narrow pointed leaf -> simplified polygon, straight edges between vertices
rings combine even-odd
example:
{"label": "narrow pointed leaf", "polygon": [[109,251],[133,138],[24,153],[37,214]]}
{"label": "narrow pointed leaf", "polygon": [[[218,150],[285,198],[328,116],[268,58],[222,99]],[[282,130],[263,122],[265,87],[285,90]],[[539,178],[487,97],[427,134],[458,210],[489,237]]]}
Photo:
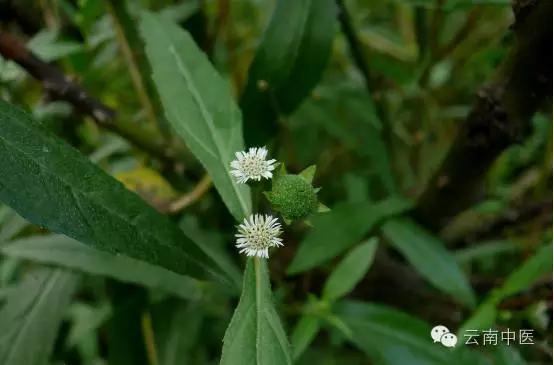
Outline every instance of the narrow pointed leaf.
{"label": "narrow pointed leaf", "polygon": [[313,341],[317,335],[321,327],[321,319],[311,314],[304,314],[300,319],[296,325],[292,333],[291,338],[293,353],[293,357],[295,361],[300,357]]}
{"label": "narrow pointed leaf", "polygon": [[78,283],[79,277],[76,273],[60,269],[48,269],[44,268],[30,272],[24,279],[22,283],[8,294],[6,304],[0,311],[0,363],[4,365],[45,365],[49,363],[49,358],[59,328],[68,305]]}
{"label": "narrow pointed leaf", "polygon": [[245,116],[246,135],[248,143],[259,144],[271,137],[271,133],[276,127],[275,121],[280,113],[289,114],[304,100],[319,80],[328,62],[336,29],[337,10],[334,0],[279,0],[256,54],[249,71],[248,82],[241,100],[241,106]]}
{"label": "narrow pointed leaf", "polygon": [[384,235],[388,239],[392,246],[402,253],[418,272],[437,288],[449,294],[455,299],[461,303],[472,307],[475,303],[475,296],[467,278],[460,268],[453,255],[444,247],[444,243],[409,219],[401,218],[394,218],[387,221],[382,227]]}
{"label": "narrow pointed leaf", "polygon": [[175,24],[160,16],[144,12],[141,18],[140,30],[146,45],[146,53],[152,68],[154,81],[164,107],[167,119],[175,131],[183,140],[208,171],[218,192],[235,219],[240,220],[251,212],[250,189],[244,184],[237,184],[230,174],[230,163],[234,158],[235,152],[245,150],[242,133],[242,120],[240,111],[233,100],[229,87],[219,75],[188,33]]}
{"label": "narrow pointed leaf", "polygon": [[326,281],[323,291],[323,300],[335,300],[349,293],[364,276],[373,261],[378,244],[378,239],[374,237],[370,239],[351,250],[339,264]]}
{"label": "narrow pointed leaf", "polygon": [[185,299],[197,299],[201,294],[200,284],[195,280],[157,266],[121,255],[115,255],[95,249],[63,235],[48,235],[28,237],[10,242],[1,248],[0,252],[4,255],[73,269],[96,275],[104,275],[125,282],[133,283],[162,290]]}
{"label": "narrow pointed leaf", "polygon": [[250,258],[247,262],[244,275],[244,284],[241,298],[225,334],[221,361],[219,365],[283,365],[292,364],[289,344],[277,313],[274,307],[267,269],[266,261],[262,259]]}
{"label": "narrow pointed leaf", "polygon": [[372,362],[377,364],[398,365],[414,364],[435,365],[449,364],[454,359],[452,352],[441,346],[435,346],[429,336],[432,326],[416,318],[386,306],[354,301],[341,301],[335,308],[337,315],[352,330],[352,335],[349,339],[359,348],[367,354]]}
{"label": "narrow pointed leaf", "polygon": [[57,233],[62,233],[90,246],[116,254],[123,254],[183,274],[198,278],[215,277],[232,283],[231,279],[201,247],[191,240],[174,224],[166,217],[158,213],[135,194],[124,188],[122,184],[91,163],[88,159],[28,116],[28,114],[0,100],[0,199],[29,221]]}
{"label": "narrow pointed leaf", "polygon": [[553,260],[552,251],[553,247],[552,243],[541,247],[535,254],[513,271],[499,288],[492,290],[488,296],[478,307],[473,313],[471,317],[467,319],[459,329],[459,335],[470,329],[483,329],[490,328],[495,322],[497,315],[497,306],[506,298],[531,287],[540,277],[545,276],[551,273]]}
{"label": "narrow pointed leaf", "polygon": [[316,172],[316,165],[311,165],[298,174],[300,176],[305,179],[308,183],[312,183]]}
{"label": "narrow pointed leaf", "polygon": [[340,203],[329,212],[314,215],[311,219],[313,228],[302,242],[292,262],[287,270],[288,274],[296,274],[310,269],[328,261],[361,241],[368,232],[379,222],[385,218],[402,212],[410,207],[411,203],[403,198],[394,197],[375,203],[368,202],[350,203]]}

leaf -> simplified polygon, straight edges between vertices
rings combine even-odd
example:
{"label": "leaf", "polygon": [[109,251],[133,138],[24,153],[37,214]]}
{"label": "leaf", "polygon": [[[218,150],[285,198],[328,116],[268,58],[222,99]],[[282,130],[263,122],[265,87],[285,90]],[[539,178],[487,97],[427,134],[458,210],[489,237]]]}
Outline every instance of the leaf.
{"label": "leaf", "polygon": [[146,53],[153,71],[153,78],[165,110],[166,117],[175,131],[185,142],[193,154],[199,159],[211,176],[215,186],[227,207],[237,221],[251,213],[251,204],[250,191],[247,185],[243,184],[238,185],[230,175],[230,163],[234,157],[235,152],[244,150],[242,131],[241,113],[233,100],[228,86],[215,70],[207,58],[198,48],[189,34],[175,24],[163,17],[146,12],[141,15],[140,29],[146,45]]}
{"label": "leaf", "polygon": [[10,210],[5,218],[5,220],[0,226],[0,247],[4,243],[16,236],[28,226],[29,226],[29,222],[12,210]]}
{"label": "leaf", "polygon": [[304,314],[297,323],[292,333],[291,338],[293,355],[293,359],[296,361],[304,352],[308,346],[309,346],[316,336],[321,326],[320,319],[314,315],[308,314]]}
{"label": "leaf", "polygon": [[[319,130],[323,131],[353,153],[362,157],[369,170],[369,176],[364,179],[371,185],[372,199],[378,199],[394,194],[397,190],[391,167],[391,161],[387,147],[384,142],[383,131],[383,123],[380,119],[373,101],[368,95],[366,88],[353,87],[351,83],[338,84],[335,82],[318,86],[318,97],[306,100],[290,118],[288,125],[293,129],[293,133],[299,153],[305,153],[309,148],[305,137],[297,127],[303,125],[314,132]],[[321,134],[316,133],[315,143],[317,147],[308,160],[313,162],[325,149]]]}
{"label": "leaf", "polygon": [[343,203],[336,206],[329,212],[322,214],[315,215],[311,220],[313,228],[302,242],[292,262],[287,270],[288,275],[297,274],[317,266],[333,258],[362,240],[365,235],[381,220],[388,217],[402,212],[410,207],[410,203],[402,198],[395,197],[383,200],[377,203],[364,202],[356,203]]}
{"label": "leaf", "polygon": [[551,243],[540,248],[536,253],[513,272],[509,276],[501,287],[497,295],[499,297],[505,298],[528,288],[540,277],[549,273],[552,271],[553,259],[552,255],[553,245]]}
{"label": "leaf", "polygon": [[385,306],[354,301],[340,301],[334,310],[338,317],[351,329],[353,335],[348,339],[367,354],[373,362],[379,364],[398,365],[415,364],[436,365],[453,364],[453,355],[447,348],[433,344],[430,335],[432,326],[418,319],[389,307]]}
{"label": "leaf", "polygon": [[258,258],[249,258],[246,265],[244,276],[244,284],[241,298],[225,334],[221,361],[220,365],[279,365],[292,364],[289,345],[278,315],[273,305],[272,296],[270,287],[266,261]]}
{"label": "leaf", "polygon": [[311,184],[312,184],[316,171],[316,165],[312,165],[308,167],[298,174],[300,175],[304,180]]}
{"label": "leaf", "polygon": [[169,301],[171,302],[164,302],[154,308],[153,315],[154,332],[156,335],[156,342],[161,365],[185,365],[194,363],[194,350],[202,345],[202,326],[205,320],[205,309],[201,303],[193,302],[186,304],[181,301],[177,302]]}
{"label": "leaf", "polygon": [[455,253],[456,260],[460,263],[469,263],[469,262],[481,260],[507,253],[516,252],[518,251],[518,246],[516,243],[509,240],[493,240],[491,241],[487,241],[479,242],[469,247],[458,250]]}
{"label": "leaf", "polygon": [[107,363],[121,365],[149,365],[149,356],[150,352],[147,347],[151,340],[149,336],[150,332],[148,322],[151,318],[148,309],[148,292],[142,288],[113,281],[107,281],[107,291],[112,309],[112,314],[106,326]]}
{"label": "leaf", "polygon": [[79,43],[71,41],[64,41],[59,39],[59,29],[43,29],[32,37],[27,44],[27,47],[34,53],[43,60],[47,62],[51,62],[78,52],[82,52],[84,49],[83,45]]}
{"label": "leaf", "polygon": [[352,249],[342,260],[327,280],[323,290],[323,299],[331,301],[338,299],[350,292],[365,275],[370,266],[373,261],[376,250],[378,246],[378,238],[372,238]]}
{"label": "leaf", "polygon": [[414,268],[433,285],[437,288],[451,295],[456,300],[465,305],[472,306],[475,304],[475,296],[471,287],[466,277],[459,267],[452,254],[445,248],[443,243],[437,238],[426,231],[412,221],[406,218],[394,218],[389,220],[383,225],[382,230],[385,236],[389,241],[392,246],[402,253]]}
{"label": "leaf", "polygon": [[470,318],[466,320],[457,332],[461,334],[470,329],[486,329],[493,325],[497,316],[497,307],[501,301],[510,296],[527,289],[542,276],[551,273],[553,262],[552,254],[553,246],[551,243],[541,248],[530,258],[510,274],[504,283],[500,288],[493,289],[489,295],[479,306],[474,312]]}
{"label": "leaf", "polygon": [[20,110],[0,100],[0,172],[0,199],[29,221],[57,233],[62,233],[92,247],[112,253],[124,255],[183,274],[199,278],[211,277],[232,283],[231,279],[201,247],[185,236],[183,232],[166,217],[159,214],[133,193],[125,189],[123,185],[105,173],[77,151],[55,136]]}
{"label": "leaf", "polygon": [[199,297],[201,289],[200,283],[188,277],[180,275],[166,269],[121,255],[113,255],[106,252],[96,250],[66,236],[50,235],[29,237],[10,242],[0,250],[5,255],[64,267],[82,271],[95,275],[104,275],[125,282],[135,283],[147,287],[161,289],[185,299],[194,299]]}
{"label": "leaf", "polygon": [[0,335],[0,363],[6,365],[47,365],[59,327],[78,282],[78,275],[69,271],[58,269],[48,269],[44,268],[29,273],[18,287],[9,293],[6,304],[0,312],[0,327],[3,331]]}
{"label": "leaf", "polygon": [[253,144],[262,144],[271,137],[271,133],[276,129],[275,121],[279,113],[290,114],[309,93],[319,80],[326,66],[331,53],[332,42],[336,31],[336,6],[334,0],[279,0],[250,68],[246,87],[240,102],[245,118],[246,141]]}

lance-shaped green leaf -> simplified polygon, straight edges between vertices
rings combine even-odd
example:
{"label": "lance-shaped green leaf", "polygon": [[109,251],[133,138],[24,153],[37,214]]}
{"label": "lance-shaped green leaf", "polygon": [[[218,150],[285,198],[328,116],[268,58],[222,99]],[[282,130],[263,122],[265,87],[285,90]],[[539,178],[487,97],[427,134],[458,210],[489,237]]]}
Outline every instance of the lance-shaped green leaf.
{"label": "lance-shaped green leaf", "polygon": [[277,113],[291,113],[309,93],[320,79],[329,58],[336,29],[336,6],[334,0],[279,0],[269,25],[265,32],[249,71],[248,82],[241,100],[241,107],[244,111],[247,141],[256,144],[260,144],[271,136],[271,132],[275,127]]}
{"label": "lance-shaped green leaf", "polygon": [[8,256],[74,269],[95,275],[104,275],[121,281],[133,283],[162,290],[185,299],[197,299],[201,294],[201,283],[191,278],[123,255],[115,255],[95,249],[63,235],[50,234],[52,235],[34,236],[24,238],[10,242],[0,249],[1,253]]}
{"label": "lance-shaped green leaf", "polygon": [[459,362],[451,362],[454,358],[453,353],[442,346],[435,346],[430,338],[430,333],[432,326],[416,318],[386,306],[354,301],[341,301],[334,309],[339,317],[349,328],[352,332],[349,340],[368,355],[373,363],[387,365],[423,364],[427,365],[460,364]]}
{"label": "lance-shaped green leaf", "polygon": [[553,245],[551,243],[541,247],[536,253],[511,273],[501,287],[492,290],[486,299],[479,305],[470,318],[466,320],[460,328],[458,332],[461,336],[467,329],[483,329],[490,328],[495,322],[497,315],[497,306],[506,298],[519,292],[529,288],[542,276],[546,276],[551,272],[553,259],[552,254]]}
{"label": "lance-shaped green leaf", "polygon": [[310,314],[304,314],[299,320],[294,329],[291,336],[292,347],[293,355],[293,359],[296,361],[304,352],[313,341],[321,327],[321,320],[317,316]]}
{"label": "lance-shaped green leaf", "polygon": [[333,207],[332,211],[322,214],[315,215],[311,220],[313,228],[302,242],[292,262],[286,271],[290,274],[296,274],[310,269],[331,259],[361,241],[368,232],[378,223],[385,218],[403,212],[411,206],[411,202],[399,197],[392,197],[378,202],[341,203]]}
{"label": "lance-shaped green leaf", "polygon": [[72,272],[60,269],[44,269],[29,272],[22,283],[8,294],[6,303],[0,312],[0,327],[2,331],[0,335],[0,363],[4,365],[43,365],[47,364],[59,328],[68,305],[77,285],[79,276]]}
{"label": "lance-shaped green leaf", "polygon": [[282,365],[291,364],[290,347],[278,315],[274,307],[269,280],[266,261],[258,258],[249,258],[245,267],[243,290],[239,303],[225,334],[221,361],[220,365]]}
{"label": "lance-shaped green leaf", "polygon": [[224,281],[232,281],[227,274],[201,247],[191,240],[174,224],[145,203],[140,197],[126,189],[122,184],[91,163],[87,158],[33,120],[24,112],[0,100],[0,199],[29,221],[57,233],[62,233],[90,246],[116,254],[121,254],[197,278],[216,277]]}
{"label": "lance-shaped green leaf", "polygon": [[326,281],[323,291],[323,300],[335,300],[347,294],[362,280],[373,261],[378,244],[378,239],[373,237],[351,250],[345,258],[339,263],[337,267]]}
{"label": "lance-shaped green leaf", "polygon": [[240,220],[251,212],[250,189],[244,184],[238,185],[230,175],[230,163],[234,157],[235,152],[244,150],[241,114],[231,95],[229,87],[215,70],[205,55],[199,49],[188,33],[175,24],[160,16],[145,12],[141,19],[140,29],[146,45],[146,52],[153,71],[153,78],[165,110],[167,119],[174,129],[204,166],[212,178],[215,186],[227,207],[236,219]]}
{"label": "lance-shaped green leaf", "polygon": [[387,221],[382,228],[384,234],[392,246],[402,253],[418,272],[437,288],[449,294],[458,301],[469,306],[475,305],[475,296],[467,278],[460,268],[454,257],[444,246],[443,242],[410,220],[405,218],[394,218]]}

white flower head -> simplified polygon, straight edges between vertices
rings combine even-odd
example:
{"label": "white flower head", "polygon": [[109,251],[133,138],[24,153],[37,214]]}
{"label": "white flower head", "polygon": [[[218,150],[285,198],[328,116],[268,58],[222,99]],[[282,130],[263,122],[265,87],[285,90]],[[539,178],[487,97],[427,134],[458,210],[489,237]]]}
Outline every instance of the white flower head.
{"label": "white flower head", "polygon": [[283,246],[282,239],[278,237],[282,233],[281,229],[281,225],[275,217],[268,215],[255,214],[244,219],[243,223],[238,226],[238,232],[236,235],[236,247],[240,249],[239,253],[244,253],[248,256],[255,256],[268,258],[268,249],[271,247]]}
{"label": "white flower head", "polygon": [[237,183],[245,183],[250,180],[254,180],[259,181],[263,178],[270,179],[272,176],[272,172],[276,166],[276,160],[272,159],[270,160],[266,160],[268,150],[264,147],[253,147],[246,151],[236,152],[236,159],[231,162],[230,165],[232,169],[230,173],[236,178]]}

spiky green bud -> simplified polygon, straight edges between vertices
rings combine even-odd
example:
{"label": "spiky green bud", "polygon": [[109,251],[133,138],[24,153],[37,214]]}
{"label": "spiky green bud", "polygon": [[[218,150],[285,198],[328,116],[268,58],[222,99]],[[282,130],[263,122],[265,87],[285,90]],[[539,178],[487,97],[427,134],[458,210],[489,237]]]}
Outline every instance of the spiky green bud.
{"label": "spiky green bud", "polygon": [[265,193],[275,210],[281,213],[284,219],[292,221],[305,218],[309,215],[317,211],[318,207],[317,190],[309,183],[307,179],[299,175],[286,174],[278,177],[274,180],[271,192]]}

